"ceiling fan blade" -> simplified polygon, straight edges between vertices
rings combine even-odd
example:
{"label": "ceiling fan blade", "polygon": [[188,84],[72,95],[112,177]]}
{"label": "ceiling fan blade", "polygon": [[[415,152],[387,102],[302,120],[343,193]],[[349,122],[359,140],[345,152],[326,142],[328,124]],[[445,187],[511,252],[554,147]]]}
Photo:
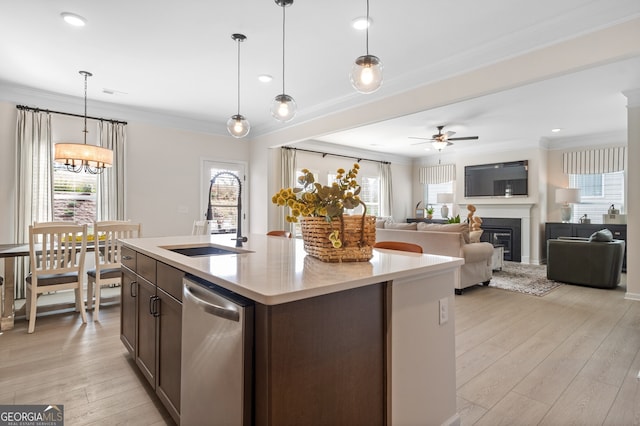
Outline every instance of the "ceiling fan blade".
{"label": "ceiling fan blade", "polygon": [[448,139],[451,136],[455,135],[457,133],[454,131],[448,131],[443,134],[447,136]]}
{"label": "ceiling fan blade", "polygon": [[416,139],[428,141],[432,140],[434,140],[430,138],[418,137],[407,137],[410,139]]}
{"label": "ceiling fan blade", "polygon": [[450,138],[447,140],[476,140],[480,138],[477,136],[471,136],[469,137],[462,137]]}

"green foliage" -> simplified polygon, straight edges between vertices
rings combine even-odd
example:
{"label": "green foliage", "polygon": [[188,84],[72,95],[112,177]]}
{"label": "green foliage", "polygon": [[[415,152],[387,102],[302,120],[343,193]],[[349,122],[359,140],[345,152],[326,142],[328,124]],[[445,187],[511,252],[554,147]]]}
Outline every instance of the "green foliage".
{"label": "green foliage", "polygon": [[434,211],[434,208],[430,205],[429,205],[426,211],[428,215],[433,215]]}
{"label": "green foliage", "polygon": [[448,223],[460,223],[461,221],[461,219],[459,215],[457,215],[454,217],[448,218]]}

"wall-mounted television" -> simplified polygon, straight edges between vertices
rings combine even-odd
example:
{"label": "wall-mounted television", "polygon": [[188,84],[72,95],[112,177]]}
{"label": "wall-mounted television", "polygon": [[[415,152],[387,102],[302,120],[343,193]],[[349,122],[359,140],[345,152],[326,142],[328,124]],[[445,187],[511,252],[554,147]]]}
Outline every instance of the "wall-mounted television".
{"label": "wall-mounted television", "polygon": [[490,196],[495,197],[528,196],[528,160],[517,161],[465,166],[465,197],[485,197]]}

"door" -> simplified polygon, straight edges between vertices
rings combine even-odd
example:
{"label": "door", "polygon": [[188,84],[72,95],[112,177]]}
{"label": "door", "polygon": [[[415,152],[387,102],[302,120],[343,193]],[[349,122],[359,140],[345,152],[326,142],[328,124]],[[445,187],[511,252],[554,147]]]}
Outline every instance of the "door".
{"label": "door", "polygon": [[132,356],[135,356],[136,328],[136,306],[137,300],[136,296],[138,291],[137,287],[136,276],[134,273],[123,267],[121,269],[122,273],[121,284],[121,340]]}
{"label": "door", "polygon": [[[201,191],[201,205],[202,219],[206,219],[210,197],[211,201],[213,218],[212,229],[213,233],[235,233],[237,228],[237,209],[239,188],[241,193],[240,200],[242,208],[241,230],[247,231],[246,221],[248,208],[247,201],[246,168],[245,163],[232,163],[203,160]],[[212,185],[211,181],[215,176],[216,182]],[[241,185],[237,186],[239,181]]]}
{"label": "door", "polygon": [[137,305],[137,327],[136,350],[136,363],[145,377],[155,390],[156,364],[156,318],[154,314],[157,310],[156,286],[143,278],[137,275],[138,284]]}
{"label": "door", "polygon": [[179,422],[180,404],[181,369],[182,314],[182,303],[158,287],[157,291],[159,316],[157,317],[158,335],[157,358],[158,362],[157,393],[176,422]]}

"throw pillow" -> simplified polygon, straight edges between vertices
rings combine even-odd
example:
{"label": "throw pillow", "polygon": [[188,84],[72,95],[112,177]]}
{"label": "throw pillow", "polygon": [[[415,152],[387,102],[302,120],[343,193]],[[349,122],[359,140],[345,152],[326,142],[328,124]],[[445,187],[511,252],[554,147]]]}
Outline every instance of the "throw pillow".
{"label": "throw pillow", "polygon": [[610,242],[613,240],[613,236],[610,230],[606,229],[601,230],[594,233],[590,236],[589,241],[598,242]]}
{"label": "throw pillow", "polygon": [[451,232],[460,232],[466,244],[470,243],[469,229],[468,224],[464,223],[441,224],[422,223],[418,223],[418,230],[421,231]]}
{"label": "throw pillow", "polygon": [[480,238],[483,232],[483,230],[473,230],[475,231],[470,231],[469,235],[470,243],[476,243],[480,242]]}
{"label": "throw pillow", "polygon": [[417,230],[417,223],[413,222],[415,223],[385,223],[384,226],[385,229],[390,229],[411,230]]}

